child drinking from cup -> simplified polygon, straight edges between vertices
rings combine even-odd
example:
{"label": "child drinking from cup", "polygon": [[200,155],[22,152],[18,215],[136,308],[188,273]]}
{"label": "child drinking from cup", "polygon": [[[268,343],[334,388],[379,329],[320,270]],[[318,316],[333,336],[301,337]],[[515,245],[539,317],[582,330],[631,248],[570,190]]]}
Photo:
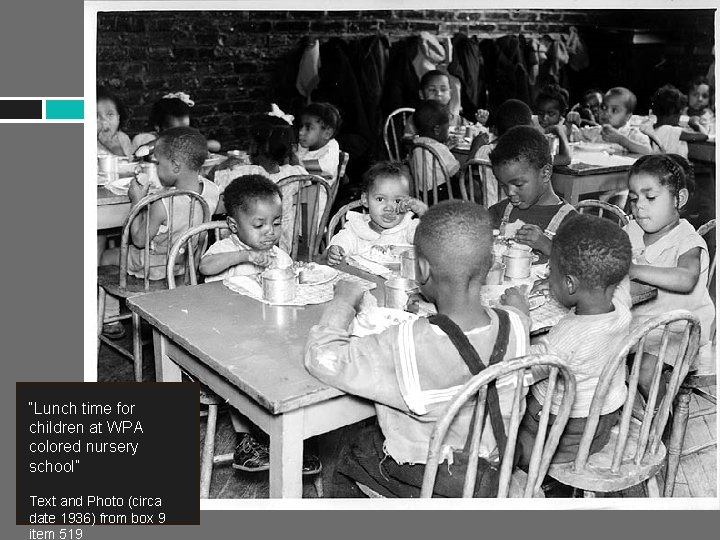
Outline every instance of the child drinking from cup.
{"label": "child drinking from cup", "polygon": [[328,263],[333,266],[343,261],[345,257],[366,252],[374,245],[405,245],[412,244],[419,221],[413,215],[422,216],[427,210],[427,206],[421,201],[410,197],[410,182],[405,169],[400,163],[385,161],[374,164],[364,176],[361,200],[368,213],[347,212],[345,227],[332,237],[326,254]]}
{"label": "child drinking from cup", "polygon": [[[386,497],[418,497],[430,438],[435,422],[462,384],[471,379],[471,372],[463,359],[465,351],[474,347],[484,366],[526,354],[528,343],[528,319],[513,307],[494,309],[482,307],[481,291],[492,261],[492,236],[488,211],[476,203],[448,201],[432,206],[420,220],[415,239],[416,269],[421,293],[436,305],[440,315],[435,318],[422,318],[391,327],[379,334],[353,339],[348,329],[358,310],[364,291],[353,282],[340,281],[336,287],[335,295],[318,322],[311,330],[305,351],[305,365],[309,372],[325,383],[375,402],[377,422],[349,429],[339,444],[341,454],[332,482],[332,497],[363,497],[357,482]],[[487,422],[480,441],[481,474],[497,474],[496,466],[500,455],[496,441],[505,439],[493,433],[492,422]],[[472,406],[460,412],[447,440],[448,452],[441,460],[452,458],[452,449],[463,449],[472,415]],[[513,375],[498,381],[499,410],[489,413],[497,416],[498,424],[508,425],[515,384]],[[459,461],[441,465],[439,469],[457,489],[441,495],[459,497],[463,476]],[[466,343],[462,353],[454,347],[448,332]],[[486,487],[498,486],[496,476],[493,481],[483,482]],[[492,492],[476,492],[475,496],[494,496]]]}
{"label": "child drinking from cup", "polygon": [[[642,156],[634,163],[629,172],[629,199],[634,220],[625,227],[633,248],[633,262],[629,272],[630,278],[658,287],[658,297],[633,307],[633,326],[639,325],[653,317],[675,309],[687,309],[698,317],[701,323],[700,347],[709,346],[711,328],[715,315],[715,309],[707,289],[709,258],[706,243],[686,220],[680,217],[681,210],[688,200],[688,193],[685,174],[681,166],[673,159],[666,155]],[[640,391],[646,397],[650,387],[654,362],[647,356],[658,354],[662,329],[648,336],[641,365],[639,384]],[[668,345],[669,358],[673,358],[681,338],[680,334],[674,332]]]}
{"label": "child drinking from cup", "polygon": [[494,228],[499,229],[506,238],[512,238],[517,242],[531,247],[538,255],[541,263],[546,261],[551,249],[552,239],[563,220],[575,213],[575,209],[560,199],[554,191],[551,183],[552,169],[552,159],[548,142],[544,135],[532,126],[518,126],[510,129],[499,139],[495,148],[489,155],[494,174],[509,197],[489,208]]}
{"label": "child drinking from cup", "polygon": [[[576,381],[576,395],[567,425],[561,437],[552,462],[557,463],[571,462],[576,456],[594,395],[605,366],[613,360],[617,344],[622,342],[631,327],[630,298],[625,280],[631,263],[631,246],[626,234],[617,225],[606,219],[589,215],[577,215],[563,222],[553,241],[549,267],[550,271],[549,284],[552,295],[564,306],[574,310],[561,319],[550,331],[530,347],[531,354],[554,354],[566,359],[568,366]],[[522,447],[519,467],[528,467],[548,384],[549,369],[542,367],[532,368],[533,383],[518,435]],[[626,391],[624,369],[617,369],[613,376],[590,449],[591,454],[599,451],[609,440],[610,430],[618,421],[620,407],[625,403]],[[527,299],[515,287],[503,294],[501,301],[527,312]],[[550,425],[558,412],[562,390],[555,395],[551,408]]]}

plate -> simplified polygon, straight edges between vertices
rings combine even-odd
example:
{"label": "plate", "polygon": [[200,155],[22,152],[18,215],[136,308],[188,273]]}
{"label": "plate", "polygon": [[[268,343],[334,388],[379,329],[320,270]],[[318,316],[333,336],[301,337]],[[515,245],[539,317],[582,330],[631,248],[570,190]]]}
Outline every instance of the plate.
{"label": "plate", "polygon": [[377,307],[360,313],[359,313],[353,321],[350,331],[351,335],[361,337],[367,335],[380,333],[392,326],[397,325],[403,322],[418,319],[418,315],[401,310],[383,307]]}
{"label": "plate", "polygon": [[320,285],[328,282],[334,279],[338,275],[338,271],[328,266],[316,264],[317,263],[311,263],[294,268],[299,278],[299,284],[308,285]]}
{"label": "plate", "polygon": [[400,265],[400,257],[402,253],[413,247],[412,245],[374,245],[366,252],[361,256],[373,262],[383,265]]}

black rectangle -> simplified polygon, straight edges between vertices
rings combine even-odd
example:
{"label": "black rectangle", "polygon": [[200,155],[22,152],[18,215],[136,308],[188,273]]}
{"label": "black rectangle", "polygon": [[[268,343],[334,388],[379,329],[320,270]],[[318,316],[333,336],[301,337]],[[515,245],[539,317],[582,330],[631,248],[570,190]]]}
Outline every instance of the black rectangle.
{"label": "black rectangle", "polygon": [[42,100],[6,100],[0,99],[0,119],[42,119]]}
{"label": "black rectangle", "polygon": [[199,524],[199,386],[195,383],[39,383],[17,382],[16,387],[16,523],[24,525],[106,525],[157,524],[184,525]]}

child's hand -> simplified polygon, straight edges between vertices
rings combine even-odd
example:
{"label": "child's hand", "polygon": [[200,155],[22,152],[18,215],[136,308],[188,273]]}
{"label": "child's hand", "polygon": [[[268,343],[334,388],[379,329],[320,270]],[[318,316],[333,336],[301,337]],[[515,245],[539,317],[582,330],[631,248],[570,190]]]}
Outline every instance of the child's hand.
{"label": "child's hand", "polygon": [[561,126],[559,124],[555,124],[553,125],[548,125],[545,129],[544,127],[544,132],[547,134],[552,134],[558,136],[561,130]]}
{"label": "child's hand", "polygon": [[132,204],[134,205],[148,194],[149,190],[149,182],[144,185],[139,183],[137,177],[133,177],[130,183],[128,190],[128,196]]}
{"label": "child's hand", "polygon": [[688,127],[689,127],[699,132],[701,128],[700,117],[696,116],[693,116],[689,118],[688,123]]}
{"label": "child's hand", "polygon": [[410,197],[408,197],[401,200],[398,204],[396,210],[397,213],[400,214],[410,211],[421,217],[428,210],[428,206],[423,202],[418,199]]}
{"label": "child's hand", "polygon": [[275,261],[275,253],[271,250],[251,250],[247,252],[248,262],[261,267],[267,268],[271,266]]}
{"label": "child's hand", "polygon": [[485,125],[489,118],[489,111],[484,109],[478,109],[476,113],[476,119],[480,124]]}
{"label": "child's hand", "polygon": [[545,254],[549,254],[551,242],[547,237],[539,226],[532,224],[524,224],[516,233],[514,239],[516,242],[530,246],[535,250]]}
{"label": "child's hand", "polygon": [[547,296],[550,292],[549,278],[539,280],[535,281],[529,295],[533,295],[537,293],[541,293]]}
{"label": "child's hand", "polygon": [[529,303],[525,292],[516,287],[512,287],[505,290],[505,291],[500,298],[500,304],[514,307],[524,313],[529,315]]}
{"label": "child's hand", "polygon": [[327,255],[327,260],[329,265],[335,265],[339,264],[344,261],[345,256],[345,252],[343,248],[337,245],[333,245],[328,248]]}
{"label": "child's hand", "polygon": [[566,119],[566,123],[570,124],[574,124],[580,127],[582,120],[580,113],[576,111],[571,111],[567,114]]}
{"label": "child's hand", "polygon": [[603,125],[601,134],[604,141],[612,143],[616,143],[620,144],[624,137],[617,129],[608,124]]}
{"label": "child's hand", "polygon": [[356,309],[359,307],[364,294],[364,290],[360,284],[356,282],[347,280],[339,280],[334,287],[334,298],[344,300]]}

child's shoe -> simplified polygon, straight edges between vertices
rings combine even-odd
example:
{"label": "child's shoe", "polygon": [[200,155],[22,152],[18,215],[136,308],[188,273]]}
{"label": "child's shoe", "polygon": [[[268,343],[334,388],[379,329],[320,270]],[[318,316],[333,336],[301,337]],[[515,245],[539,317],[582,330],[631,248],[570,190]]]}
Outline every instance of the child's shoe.
{"label": "child's shoe", "polygon": [[233,468],[249,472],[256,472],[269,470],[270,464],[268,446],[258,442],[250,433],[243,433],[236,445],[233,457]]}
{"label": "child's shoe", "polygon": [[116,322],[105,324],[103,326],[102,334],[108,338],[112,340],[120,340],[126,336],[126,330],[120,321]]}

